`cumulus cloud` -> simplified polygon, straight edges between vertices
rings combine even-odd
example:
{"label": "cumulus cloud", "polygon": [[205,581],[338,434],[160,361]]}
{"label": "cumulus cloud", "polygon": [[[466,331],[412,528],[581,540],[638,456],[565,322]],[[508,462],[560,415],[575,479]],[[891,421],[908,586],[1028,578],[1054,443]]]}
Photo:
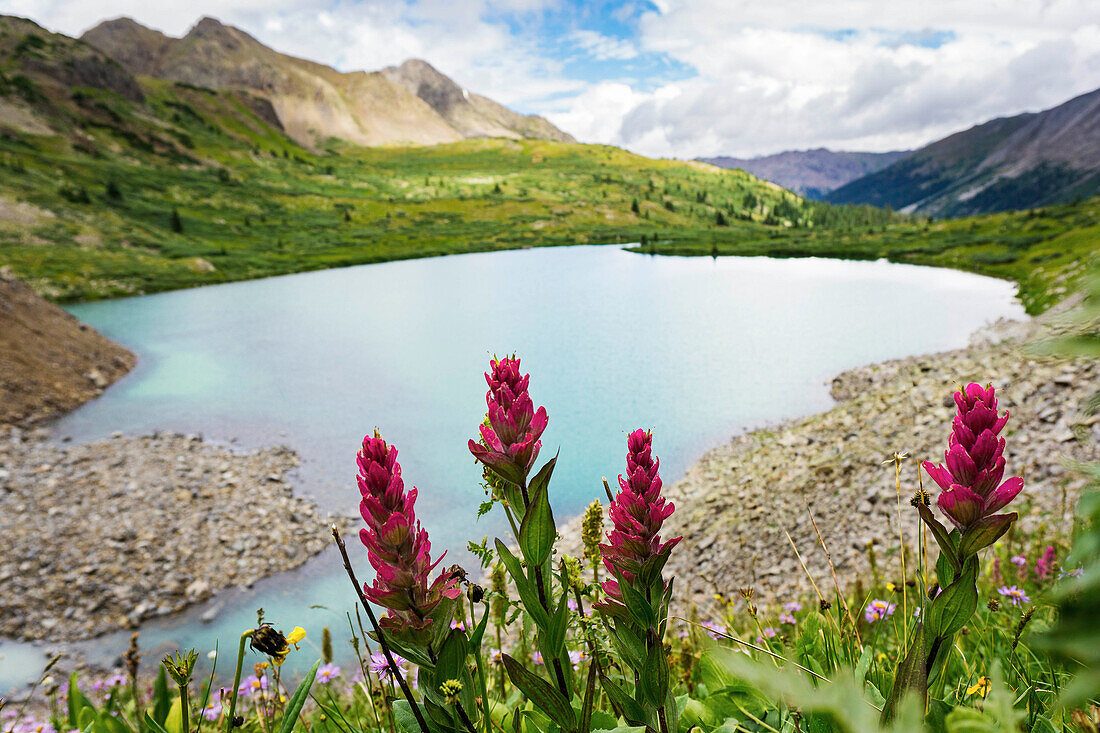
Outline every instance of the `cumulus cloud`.
{"label": "cumulus cloud", "polygon": [[176,36],[186,32],[200,14],[211,14],[248,31],[274,48],[349,70],[379,68],[412,57],[425,58],[465,86],[525,112],[538,112],[585,141],[618,144],[649,155],[688,157],[719,154],[750,155],[823,145],[840,149],[882,150],[915,147],[990,118],[1049,107],[1100,86],[1100,15],[1093,0],[832,0],[826,3],[801,0],[625,0],[601,15],[583,0],[194,0],[190,3],[150,3],[146,0],[0,0],[0,12],[30,15],[52,29],[76,35],[104,18],[126,15]]}

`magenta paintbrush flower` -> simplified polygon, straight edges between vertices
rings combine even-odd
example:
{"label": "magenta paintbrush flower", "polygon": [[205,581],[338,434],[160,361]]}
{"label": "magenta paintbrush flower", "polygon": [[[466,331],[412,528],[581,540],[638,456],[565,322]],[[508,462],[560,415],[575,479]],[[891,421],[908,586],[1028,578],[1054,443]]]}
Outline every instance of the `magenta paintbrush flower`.
{"label": "magenta paintbrush flower", "polygon": [[521,376],[519,358],[491,359],[491,372],[484,374],[489,387],[486,397],[489,424],[479,427],[484,444],[469,440],[469,449],[476,459],[505,479],[518,485],[524,483],[538,455],[541,445],[540,438],[549,422],[545,408],[540,406],[536,412],[528,392],[529,374]]}
{"label": "magenta paintbrush flower", "polygon": [[[678,537],[662,543],[660,533],[663,523],[674,511],[674,506],[661,495],[662,482],[659,476],[659,459],[652,455],[652,433],[639,429],[628,435],[627,473],[618,477],[620,488],[609,508],[609,515],[615,527],[608,534],[608,544],[601,544],[600,548],[605,566],[613,574],[619,573],[627,583],[632,583],[647,561],[662,555],[667,559],[668,552],[683,538]],[[603,587],[610,600],[622,601],[622,593],[617,580],[607,580]]]}
{"label": "magenta paintbrush flower", "polygon": [[458,579],[443,571],[429,584],[428,576],[441,560],[431,561],[429,536],[416,519],[414,508],[417,492],[416,488],[405,491],[396,449],[377,436],[364,438],[362,449],[357,454],[358,473],[357,480],[361,495],[360,512],[368,527],[360,531],[361,540],[368,550],[368,559],[377,572],[373,585],[363,587],[368,600],[388,609],[388,615],[381,620],[382,626],[394,632],[408,630],[414,633],[428,628],[433,622],[432,613],[444,598],[453,599],[459,596]]}
{"label": "magenta paintbrush flower", "polygon": [[[936,503],[947,517],[962,531],[990,517],[1010,503],[1023,488],[1023,478],[1013,476],[1002,482],[1005,466],[1004,450],[1006,442],[999,434],[1008,422],[1008,412],[998,416],[995,388],[972,383],[953,395],[959,411],[953,421],[944,464],[938,465],[925,461],[923,467],[943,490]],[[1015,514],[998,516],[1004,523],[1015,518]]]}

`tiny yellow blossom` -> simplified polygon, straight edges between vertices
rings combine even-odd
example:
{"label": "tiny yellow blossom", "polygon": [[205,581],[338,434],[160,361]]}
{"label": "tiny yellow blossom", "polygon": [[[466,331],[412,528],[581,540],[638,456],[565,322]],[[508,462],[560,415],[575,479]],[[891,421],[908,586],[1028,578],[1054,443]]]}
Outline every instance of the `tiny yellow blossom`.
{"label": "tiny yellow blossom", "polygon": [[288,644],[296,645],[302,641],[308,633],[301,627],[296,626],[286,637]]}
{"label": "tiny yellow blossom", "polygon": [[892,582],[888,582],[886,585],[886,589],[891,592],[895,591],[895,590],[897,586]]}
{"label": "tiny yellow blossom", "polygon": [[977,682],[966,690],[967,695],[979,694],[983,699],[987,695],[990,689],[991,685],[990,679],[984,675],[979,677]]}

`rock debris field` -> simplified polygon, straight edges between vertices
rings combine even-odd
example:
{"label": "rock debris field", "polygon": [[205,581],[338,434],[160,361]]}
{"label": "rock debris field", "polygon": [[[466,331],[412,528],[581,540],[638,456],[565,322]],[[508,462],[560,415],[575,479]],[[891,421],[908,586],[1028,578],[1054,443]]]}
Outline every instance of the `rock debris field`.
{"label": "rock debris field", "polygon": [[[893,463],[884,464],[895,452],[911,454],[901,467],[901,524],[910,547],[915,546],[917,517],[908,501],[917,490],[917,459],[941,462],[955,407],[951,396],[958,382],[994,382],[1002,410],[1009,409],[1005,476],[1023,475],[1026,488],[1011,508],[1021,513],[1021,522],[1006,541],[1020,543],[1016,537],[1066,535],[1085,477],[1072,469],[1073,461],[1100,461],[1100,415],[1085,415],[1081,410],[1089,396],[1100,390],[1100,369],[1095,362],[1042,359],[1017,344],[1005,342],[860,367],[837,376],[830,385],[839,404],[831,410],[734,437],[730,442],[707,453],[664,492],[677,507],[661,533],[665,538],[684,536],[666,567],[666,576],[676,576],[676,611],[695,603],[704,619],[722,617],[714,594],[736,599],[740,588],[753,586],[758,604],[789,601],[813,590],[788,540],[788,532],[820,590],[831,600],[834,582],[808,511],[813,512],[843,587],[869,574],[868,544],[873,541],[882,577],[900,576],[897,490]],[[564,552],[580,555],[579,519],[562,528]],[[925,476],[924,486],[934,501],[940,489]]]}
{"label": "rock debris field", "polygon": [[50,441],[47,430],[0,426],[0,588],[0,636],[28,640],[73,641],[136,625],[145,619],[166,614],[205,600],[222,588],[248,585],[268,575],[300,565],[331,542],[328,528],[334,518],[322,515],[308,499],[293,496],[285,474],[299,463],[295,453],[283,447],[242,452],[212,445],[199,437],[167,433],[131,438],[117,434],[112,439],[81,445]]}

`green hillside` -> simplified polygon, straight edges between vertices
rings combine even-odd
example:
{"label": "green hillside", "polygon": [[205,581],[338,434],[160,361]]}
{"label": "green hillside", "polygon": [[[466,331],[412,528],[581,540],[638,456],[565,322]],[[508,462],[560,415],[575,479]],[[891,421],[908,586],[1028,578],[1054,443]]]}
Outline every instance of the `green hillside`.
{"label": "green hillside", "polygon": [[726,255],[794,257],[820,256],[853,259],[888,259],[898,262],[950,267],[1013,280],[1020,285],[1020,298],[1030,314],[1039,313],[1077,288],[1086,272],[1100,269],[1100,196],[1080,202],[1032,210],[935,221],[908,219],[878,227],[782,231],[735,241],[678,238],[659,241],[634,249],[648,253],[674,255]]}
{"label": "green hillside", "polygon": [[9,265],[38,291],[55,300],[94,299],[383,260],[520,247],[702,236],[731,240],[842,218],[863,226],[894,218],[872,208],[826,209],[740,171],[727,171],[697,163],[649,159],[607,146],[496,139],[469,140],[441,146],[360,148],[332,139],[323,150],[307,150],[287,138],[267,101],[250,95],[132,76],[87,43],[47,32],[28,21],[0,17],[0,264]]}

